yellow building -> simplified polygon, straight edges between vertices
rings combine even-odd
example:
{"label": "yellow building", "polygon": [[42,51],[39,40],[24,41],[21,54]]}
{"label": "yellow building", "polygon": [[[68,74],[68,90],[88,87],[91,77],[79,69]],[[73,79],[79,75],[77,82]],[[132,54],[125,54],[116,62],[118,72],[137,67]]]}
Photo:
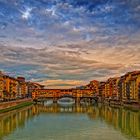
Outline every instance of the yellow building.
{"label": "yellow building", "polygon": [[17,77],[18,83],[18,97],[22,98],[21,97],[23,98],[26,97],[28,93],[28,89],[27,84],[25,81],[25,78],[23,77]]}
{"label": "yellow building", "polygon": [[132,73],[133,72],[129,72],[124,75],[123,89],[121,90],[123,90],[122,94],[123,92],[122,96],[122,100],[125,101],[129,100],[130,96],[129,98],[130,94],[130,81]]}
{"label": "yellow building", "polygon": [[99,81],[95,80],[93,80],[91,81],[90,82],[87,86],[86,85],[87,89],[92,89],[93,90],[93,94],[99,95]]}
{"label": "yellow building", "polygon": [[8,75],[4,75],[3,77],[4,85],[3,98],[6,99],[10,99],[10,80]]}
{"label": "yellow building", "polygon": [[2,72],[0,72],[0,100],[4,99],[3,98],[4,85],[3,76]]}
{"label": "yellow building", "polygon": [[[119,100],[120,98],[119,83],[121,81],[120,77],[112,77],[114,78],[109,78],[104,84],[102,87],[103,89],[102,88],[103,93],[102,93],[105,98],[105,99],[109,100],[107,99],[115,100]],[[123,86],[123,82],[121,82],[122,87]],[[122,92],[122,89],[121,90]]]}
{"label": "yellow building", "polygon": [[100,82],[99,87],[99,96],[102,97],[103,100],[105,97],[105,82]]}
{"label": "yellow building", "polygon": [[140,100],[140,71],[132,71],[134,72],[129,72],[120,78],[124,80],[122,80],[120,85],[121,89],[119,92],[122,94],[122,101],[125,102],[139,102]]}
{"label": "yellow building", "polygon": [[19,96],[22,97],[26,97],[27,93],[27,87],[26,82],[19,82],[18,90],[19,92]]}
{"label": "yellow building", "polygon": [[4,86],[3,97],[3,98],[8,99],[15,99],[17,95],[18,91],[17,89],[18,83],[18,82],[15,78],[5,75],[3,77]]}
{"label": "yellow building", "polygon": [[105,98],[109,98],[109,82],[107,80],[105,83]]}
{"label": "yellow building", "polygon": [[111,99],[113,94],[113,78],[110,78],[106,81],[105,86],[105,98],[107,99]]}
{"label": "yellow building", "polygon": [[140,102],[140,72],[133,72],[131,76],[131,78],[129,82],[130,84],[129,83],[130,89],[130,94],[129,97],[130,95],[130,100],[133,102]]}
{"label": "yellow building", "polygon": [[44,85],[39,84],[34,82],[27,82],[28,90],[28,97],[31,97],[32,96],[32,92],[36,89],[44,89]]}
{"label": "yellow building", "polygon": [[119,77],[115,77],[113,78],[112,79],[112,99],[117,100],[119,100],[119,94],[118,85],[120,78]]}
{"label": "yellow building", "polygon": [[18,92],[18,83],[17,79],[13,78],[14,77],[9,77],[10,83],[9,87],[10,95],[10,99],[16,99]]}

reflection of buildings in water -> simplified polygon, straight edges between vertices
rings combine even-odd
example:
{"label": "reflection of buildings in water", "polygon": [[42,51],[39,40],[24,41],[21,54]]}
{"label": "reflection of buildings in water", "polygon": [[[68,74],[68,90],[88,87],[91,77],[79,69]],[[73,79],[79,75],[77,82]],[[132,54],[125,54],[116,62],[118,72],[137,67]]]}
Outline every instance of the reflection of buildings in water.
{"label": "reflection of buildings in water", "polygon": [[99,117],[99,111],[98,107],[94,106],[93,106],[91,107],[90,107],[87,113],[90,119],[95,119]]}
{"label": "reflection of buildings in water", "polygon": [[48,106],[38,105],[33,107],[37,108],[34,110],[37,110],[37,113],[45,112],[48,113],[86,113],[89,117],[89,118],[94,120],[95,119],[100,119],[104,121],[108,124],[112,126],[117,130],[121,130],[121,132],[130,136],[134,136],[138,138],[140,138],[140,112],[134,112],[130,110],[128,110],[121,108],[112,108],[108,106],[85,106],[77,105],[69,107],[63,107],[56,105],[58,104],[52,104],[54,105],[47,107]]}
{"label": "reflection of buildings in water", "polygon": [[95,119],[99,119],[114,127],[117,130],[121,130],[121,132],[130,136],[134,136],[138,138],[140,138],[140,112],[135,112],[121,108],[112,108],[108,106],[89,106],[77,105],[66,107],[59,106],[58,104],[53,104],[52,106],[36,105],[21,109],[20,110],[12,111],[12,113],[6,113],[5,115],[1,116],[0,117],[0,139],[4,136],[5,136],[11,133],[19,127],[24,127],[25,124],[28,119],[40,114],[45,113],[83,113],[87,114],[89,118],[95,120]]}
{"label": "reflection of buildings in water", "polygon": [[100,114],[101,112],[100,117],[104,119],[103,120],[109,124],[114,126],[115,129],[117,129],[121,130],[121,132],[130,136],[134,136],[138,138],[140,138],[140,112],[134,112],[130,110],[128,110],[121,108],[113,108],[105,106],[100,107],[102,108],[98,108],[102,111],[100,111]]}
{"label": "reflection of buildings in water", "polygon": [[41,112],[52,113],[84,113],[88,112],[89,107],[87,106],[76,105],[68,106],[61,106],[57,104],[53,104],[52,106],[37,105],[34,106],[34,111],[35,109],[37,113],[43,113]]}
{"label": "reflection of buildings in water", "polygon": [[33,117],[32,108],[32,106],[28,107],[27,107],[23,109],[17,110],[7,113],[6,113],[2,116],[1,114],[0,119],[0,139],[4,136],[6,136],[17,129],[19,127],[24,127],[25,123],[29,118]]}

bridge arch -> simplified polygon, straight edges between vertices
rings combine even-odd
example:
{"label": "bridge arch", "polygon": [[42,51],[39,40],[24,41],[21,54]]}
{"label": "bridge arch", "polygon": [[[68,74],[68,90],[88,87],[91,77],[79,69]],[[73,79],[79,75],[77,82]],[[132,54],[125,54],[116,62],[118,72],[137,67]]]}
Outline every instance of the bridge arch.
{"label": "bridge arch", "polygon": [[74,98],[74,96],[70,94],[64,94],[59,97],[61,98],[66,98],[64,97],[70,98]]}
{"label": "bridge arch", "polygon": [[32,94],[32,98],[36,100],[40,100],[53,99],[55,103],[56,102],[57,102],[58,99],[66,97],[72,98],[76,100],[76,102],[78,102],[83,99],[86,98],[90,100],[96,100],[94,101],[98,102],[98,97],[97,95],[93,95],[93,91],[89,89],[62,89],[64,90],[60,89],[38,89],[34,90]]}

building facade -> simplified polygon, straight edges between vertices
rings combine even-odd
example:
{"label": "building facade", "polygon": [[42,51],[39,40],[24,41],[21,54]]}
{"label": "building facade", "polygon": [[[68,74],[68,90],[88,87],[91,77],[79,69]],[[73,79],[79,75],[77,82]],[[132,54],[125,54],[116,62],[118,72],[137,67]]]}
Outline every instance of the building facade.
{"label": "building facade", "polygon": [[86,84],[86,89],[90,89],[93,90],[93,94],[95,95],[99,95],[99,81],[95,80],[91,81],[90,82],[87,86]]}
{"label": "building facade", "polygon": [[0,74],[0,100],[3,100],[3,96],[4,86],[3,75],[1,71]]}
{"label": "building facade", "polygon": [[44,89],[44,85],[39,84],[34,82],[27,82],[28,92],[28,96],[31,97],[32,97],[32,92],[36,89]]}
{"label": "building facade", "polygon": [[28,89],[27,84],[25,81],[25,78],[23,77],[17,77],[18,83],[18,96],[19,98],[23,98],[27,97],[28,93]]}

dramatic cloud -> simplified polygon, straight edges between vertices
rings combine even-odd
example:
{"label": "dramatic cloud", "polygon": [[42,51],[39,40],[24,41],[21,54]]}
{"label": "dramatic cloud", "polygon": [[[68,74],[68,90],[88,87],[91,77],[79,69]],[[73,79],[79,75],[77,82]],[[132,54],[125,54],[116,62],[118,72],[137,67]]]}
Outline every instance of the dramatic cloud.
{"label": "dramatic cloud", "polygon": [[72,45],[68,46],[58,46],[54,48],[45,48],[41,49],[12,47],[1,47],[0,61],[1,69],[5,70],[14,76],[21,75],[25,75],[28,80],[38,81],[52,87],[54,81],[54,86],[58,87],[58,85],[62,87],[67,84],[67,88],[69,86],[79,85],[79,83],[87,83],[88,81],[93,79],[104,80],[109,77],[113,76],[117,76],[131,70],[138,70],[140,65],[139,63],[140,53],[139,55],[140,48],[138,45],[134,50],[133,46],[129,46],[125,47],[122,46],[118,47],[95,47],[93,48],[87,45],[86,47],[82,45],[73,45],[73,49],[71,50]]}
{"label": "dramatic cloud", "polygon": [[57,87],[57,88],[78,86],[86,83],[93,79],[102,80],[112,76],[118,76],[128,71],[140,69],[140,65],[139,61],[140,57],[139,51],[140,51],[140,0],[112,0],[114,1],[106,0],[89,0],[91,1],[83,0],[35,0],[0,0],[0,69],[13,76],[24,75],[28,80],[32,80],[44,83],[50,88]]}

